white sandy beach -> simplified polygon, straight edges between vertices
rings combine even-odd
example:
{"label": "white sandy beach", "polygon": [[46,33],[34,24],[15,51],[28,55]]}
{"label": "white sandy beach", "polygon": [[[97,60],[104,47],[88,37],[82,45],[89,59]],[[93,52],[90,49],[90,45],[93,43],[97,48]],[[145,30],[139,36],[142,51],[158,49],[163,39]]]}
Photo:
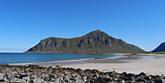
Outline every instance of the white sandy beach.
{"label": "white sandy beach", "polygon": [[98,69],[100,71],[105,71],[103,72],[110,71],[115,71],[120,73],[124,72],[131,73],[140,74],[138,73],[143,72],[149,75],[163,75],[161,74],[165,75],[165,58],[160,58],[156,59],[146,59],[140,60],[130,61],[126,63],[90,63],[80,64],[66,65],[62,67],[71,67],[75,68],[88,69]]}

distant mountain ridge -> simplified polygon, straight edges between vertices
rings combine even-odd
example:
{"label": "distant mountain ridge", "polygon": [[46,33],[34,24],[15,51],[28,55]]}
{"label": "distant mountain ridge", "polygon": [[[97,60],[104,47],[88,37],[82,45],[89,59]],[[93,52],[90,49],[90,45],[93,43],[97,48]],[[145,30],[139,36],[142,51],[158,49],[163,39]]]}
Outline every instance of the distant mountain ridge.
{"label": "distant mountain ridge", "polygon": [[42,40],[35,46],[26,51],[26,53],[70,53],[87,54],[91,54],[108,53],[128,53],[143,52],[145,51],[136,46],[129,44],[128,44],[125,42],[123,40],[114,38],[103,32],[99,30],[95,30],[97,31],[93,31],[83,36],[74,38],[67,39],[63,38],[50,37],[46,39]]}
{"label": "distant mountain ridge", "polygon": [[160,44],[157,48],[152,51],[153,52],[165,52],[165,42],[164,42]]}

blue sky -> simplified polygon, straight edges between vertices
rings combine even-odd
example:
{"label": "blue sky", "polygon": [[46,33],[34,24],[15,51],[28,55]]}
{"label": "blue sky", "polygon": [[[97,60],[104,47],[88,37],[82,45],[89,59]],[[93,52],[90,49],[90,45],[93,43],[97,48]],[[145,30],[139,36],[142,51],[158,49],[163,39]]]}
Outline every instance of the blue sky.
{"label": "blue sky", "polygon": [[98,29],[105,32],[110,35],[118,39],[121,39],[130,44],[136,45],[145,50],[152,50],[157,47],[160,43],[165,42],[165,5],[165,0],[0,0],[0,52],[23,52],[40,42],[40,40],[49,37],[56,37],[69,38],[81,36]]}

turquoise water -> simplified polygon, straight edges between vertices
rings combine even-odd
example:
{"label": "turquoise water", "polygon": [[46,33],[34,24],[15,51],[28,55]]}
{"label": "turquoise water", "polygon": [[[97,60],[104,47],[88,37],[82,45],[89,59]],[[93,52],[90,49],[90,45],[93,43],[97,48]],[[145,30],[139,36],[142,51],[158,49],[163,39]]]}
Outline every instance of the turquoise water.
{"label": "turquoise water", "polygon": [[122,57],[122,55],[113,55],[109,54],[99,55],[87,55],[71,54],[65,54],[49,53],[0,53],[0,64],[23,64],[38,63],[53,62],[59,62],[57,63],[61,62],[80,61],[90,60],[97,59],[107,59],[110,58],[108,59],[112,58],[113,59],[118,57]]}

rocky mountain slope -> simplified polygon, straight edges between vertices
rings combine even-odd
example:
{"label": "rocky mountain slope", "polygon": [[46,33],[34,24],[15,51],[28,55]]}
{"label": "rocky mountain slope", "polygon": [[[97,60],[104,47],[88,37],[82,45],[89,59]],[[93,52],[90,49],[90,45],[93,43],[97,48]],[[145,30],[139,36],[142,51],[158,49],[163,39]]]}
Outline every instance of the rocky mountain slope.
{"label": "rocky mountain slope", "polygon": [[165,52],[165,42],[164,42],[160,44],[157,48],[152,51],[153,52]]}
{"label": "rocky mountain slope", "polygon": [[26,51],[26,53],[71,53],[86,54],[90,54],[113,53],[126,53],[139,52],[143,52],[145,51],[136,46],[129,44],[128,44],[120,39],[118,39],[114,38],[103,32],[99,30],[95,30],[97,31],[93,31],[81,37],[71,38],[70,39],[60,38],[52,37],[42,40],[35,46]]}

